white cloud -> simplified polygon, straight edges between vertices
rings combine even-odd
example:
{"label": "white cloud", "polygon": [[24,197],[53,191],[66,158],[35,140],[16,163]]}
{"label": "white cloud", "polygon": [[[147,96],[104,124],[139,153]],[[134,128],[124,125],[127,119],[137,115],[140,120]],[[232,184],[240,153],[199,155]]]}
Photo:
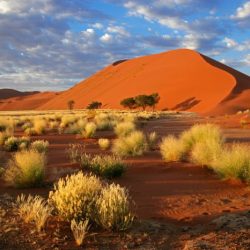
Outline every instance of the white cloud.
{"label": "white cloud", "polygon": [[123,36],[128,36],[130,35],[128,31],[123,27],[122,26],[118,26],[112,25],[111,27],[110,25],[107,29],[107,32],[112,33],[116,33]]}
{"label": "white cloud", "polygon": [[238,7],[236,11],[235,15],[232,16],[232,18],[239,19],[244,19],[250,17],[250,1],[248,1],[244,3],[243,6]]}
{"label": "white cloud", "polygon": [[104,34],[104,35],[100,37],[100,40],[103,42],[107,43],[111,42],[113,38],[112,35],[111,35],[107,33]]}
{"label": "white cloud", "polygon": [[234,40],[230,38],[226,37],[225,37],[223,40],[224,43],[226,44],[227,48],[234,48],[239,44]]}

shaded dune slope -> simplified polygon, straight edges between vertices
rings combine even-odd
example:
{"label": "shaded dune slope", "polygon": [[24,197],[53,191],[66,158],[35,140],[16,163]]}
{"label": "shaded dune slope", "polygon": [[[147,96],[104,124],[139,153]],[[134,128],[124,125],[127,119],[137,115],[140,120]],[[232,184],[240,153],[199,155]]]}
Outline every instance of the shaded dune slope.
{"label": "shaded dune slope", "polygon": [[14,97],[25,96],[31,95],[39,93],[38,91],[27,92],[23,92],[12,89],[0,89],[0,99],[6,99]]}
{"label": "shaded dune slope", "polygon": [[57,94],[53,92],[44,92],[42,93],[37,93],[32,95],[15,97],[11,98],[5,99],[0,100],[0,110],[32,110],[37,109],[43,104],[49,101],[50,99],[55,98],[55,97]]}
{"label": "shaded dune slope", "polygon": [[[102,102],[105,108],[121,108],[119,103],[122,99],[140,94],[149,94],[155,92],[159,92],[161,99],[157,107],[159,110],[166,109],[186,110],[203,113],[208,112],[215,108],[228,96],[234,91],[238,89],[238,78],[242,81],[241,73],[230,69],[222,64],[217,65],[214,61],[194,51],[185,49],[180,49],[158,54],[150,55],[128,60],[122,60],[107,67],[46,103],[39,108],[44,109],[63,109],[67,107],[67,101],[71,99],[75,101],[77,109],[84,107],[93,100],[97,100]],[[246,81],[243,85],[247,85],[247,80],[243,80]],[[238,74],[240,75],[237,79]]]}

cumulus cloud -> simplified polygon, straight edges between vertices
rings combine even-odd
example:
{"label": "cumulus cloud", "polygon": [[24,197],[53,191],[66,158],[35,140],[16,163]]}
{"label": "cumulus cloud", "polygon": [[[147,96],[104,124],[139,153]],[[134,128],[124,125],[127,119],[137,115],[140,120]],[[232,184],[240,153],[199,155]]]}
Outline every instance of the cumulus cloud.
{"label": "cumulus cloud", "polygon": [[234,15],[231,15],[231,18],[237,21],[240,26],[249,28],[250,26],[250,1],[246,1],[242,6],[238,7]]}

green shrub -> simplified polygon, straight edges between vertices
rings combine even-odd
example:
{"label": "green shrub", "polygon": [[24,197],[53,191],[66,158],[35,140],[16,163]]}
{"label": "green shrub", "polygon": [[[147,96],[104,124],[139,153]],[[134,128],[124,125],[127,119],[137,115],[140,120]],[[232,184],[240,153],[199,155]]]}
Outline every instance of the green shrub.
{"label": "green shrub", "polygon": [[160,151],[163,158],[166,162],[179,161],[181,161],[185,159],[187,154],[186,148],[181,140],[171,135],[170,136],[163,138],[162,142],[160,145]]}
{"label": "green shrub", "polygon": [[135,131],[135,124],[133,122],[127,121],[125,122],[121,122],[116,125],[114,129],[116,135],[120,137],[123,137],[128,135],[132,132]]}
{"label": "green shrub", "polygon": [[135,131],[131,133],[128,136],[119,138],[115,140],[113,146],[112,150],[114,153],[115,154],[121,156],[138,156],[143,154],[147,149],[148,148],[146,138],[144,134],[140,131]]}
{"label": "green shrub", "polygon": [[103,150],[105,150],[109,148],[110,144],[110,140],[109,139],[101,138],[98,140],[99,147]]}
{"label": "green shrub", "polygon": [[250,180],[250,147],[245,145],[235,144],[229,149],[229,148],[222,151],[222,152],[219,157],[215,160],[212,167],[222,178],[230,179],[230,178],[234,179],[238,179],[249,182]]}
{"label": "green shrub", "polygon": [[120,177],[124,172],[126,168],[125,164],[122,161],[119,157],[106,155],[107,156],[100,156],[98,155],[93,158],[92,159],[88,168],[96,174],[109,179],[117,177]]}
{"label": "green shrub", "polygon": [[32,149],[40,153],[46,152],[48,151],[49,143],[48,141],[42,140],[37,140],[31,143],[31,149]]}
{"label": "green shrub", "polygon": [[6,182],[10,184],[11,186],[20,187],[35,187],[39,186],[43,183],[44,179],[44,171],[46,163],[46,159],[45,155],[33,150],[29,150],[31,151],[23,151],[15,153],[12,159],[9,161],[8,166],[5,172],[5,178]]}
{"label": "green shrub", "polygon": [[92,175],[85,175],[81,172],[76,173],[78,174],[74,174],[65,178],[61,178],[58,183],[54,185],[54,190],[50,192],[49,197],[49,203],[53,205],[60,217],[68,221],[74,220],[83,220],[88,219],[93,220],[93,215],[95,208],[96,201],[100,192],[102,188],[102,184],[100,180],[96,177]]}
{"label": "green shrub", "polygon": [[100,195],[96,203],[96,208],[97,214],[96,219],[98,224],[103,228],[107,230],[125,230],[129,228],[132,224],[134,219],[134,215],[130,211],[130,204],[128,192],[125,188],[120,187],[119,185],[111,184],[102,190]]}

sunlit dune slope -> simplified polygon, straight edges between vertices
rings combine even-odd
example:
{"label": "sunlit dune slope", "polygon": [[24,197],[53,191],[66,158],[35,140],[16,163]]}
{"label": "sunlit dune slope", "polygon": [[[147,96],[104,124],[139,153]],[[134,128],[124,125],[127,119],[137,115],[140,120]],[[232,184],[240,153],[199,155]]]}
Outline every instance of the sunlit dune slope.
{"label": "sunlit dune slope", "polygon": [[161,98],[157,108],[160,109],[171,109],[195,111],[203,113],[208,112],[216,107],[220,102],[226,98],[237,85],[237,80],[233,73],[227,70],[212,64],[200,54],[194,51],[185,49],[181,49],[163,53],[141,57],[120,62],[110,65],[87,79],[79,83],[72,88],[41,106],[42,109],[63,109],[67,107],[67,101],[71,99],[75,101],[75,107],[80,108],[84,107],[93,100],[97,100],[102,102],[105,108],[121,108],[120,101],[124,98],[141,94],[149,94],[154,92],[158,92]]}

